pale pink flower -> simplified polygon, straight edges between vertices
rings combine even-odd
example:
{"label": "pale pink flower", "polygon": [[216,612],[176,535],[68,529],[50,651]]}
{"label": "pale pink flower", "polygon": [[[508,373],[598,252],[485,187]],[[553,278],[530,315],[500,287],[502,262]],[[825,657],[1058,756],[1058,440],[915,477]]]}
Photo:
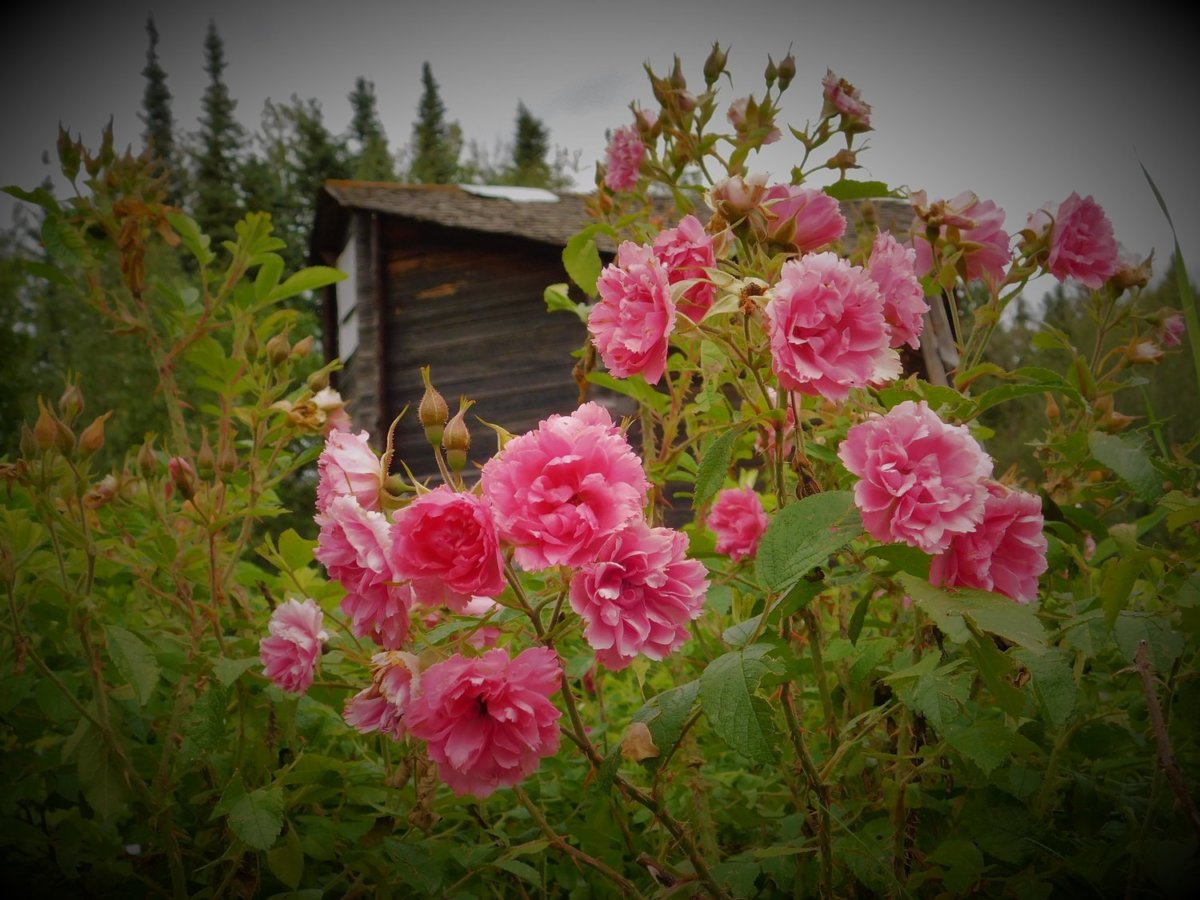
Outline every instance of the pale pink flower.
{"label": "pale pink flower", "polygon": [[713,211],[723,216],[726,221],[732,224],[755,214],[762,218],[762,204],[766,197],[767,189],[766,185],[767,175],[760,173],[743,178],[739,174],[716,182],[707,194],[707,203]]}
{"label": "pale pink flower", "polygon": [[890,346],[897,349],[906,343],[915,350],[920,348],[919,337],[923,328],[924,314],[930,310],[915,272],[915,250],[902,246],[888,231],[876,234],[867,267],[868,274],[879,288],[883,303],[883,313],[890,330]]}
{"label": "pale pink flower", "polygon": [[[965,191],[950,200],[934,204],[941,219],[940,233],[943,238],[947,237],[947,229],[952,226],[958,234],[955,244],[962,249],[967,280],[985,279],[998,282],[1003,280],[1005,267],[1010,263],[1009,235],[1003,229],[1005,212],[991,200],[982,201],[973,192]],[[923,232],[914,235],[915,269],[919,276],[927,275],[933,267],[932,248]],[[924,206],[924,192],[917,192],[912,195],[914,202]]]}
{"label": "pale pink flower", "polygon": [[855,124],[863,126],[863,130],[870,126],[871,106],[861,99],[859,90],[849,82],[836,76],[831,70],[827,69],[827,73],[822,82],[825,105],[822,115],[829,116],[839,113],[848,124]]}
{"label": "pale pink flower", "polygon": [[617,129],[612,135],[606,151],[606,165],[605,184],[611,191],[626,191],[634,189],[638,182],[641,166],[646,149],[636,128],[631,126]]}
{"label": "pale pink flower", "polygon": [[419,659],[411,654],[401,651],[383,651],[372,656],[372,683],[365,689],[347,700],[344,705],[343,717],[347,723],[361,733],[380,732],[398,741],[405,737],[406,731],[403,718],[406,708],[419,689]]}
{"label": "pale pink flower", "polygon": [[1126,357],[1133,364],[1151,365],[1161,362],[1165,354],[1163,350],[1152,340],[1144,339],[1130,342],[1126,350]]}
{"label": "pale pink flower", "polygon": [[596,283],[600,300],[589,313],[588,328],[598,352],[612,375],[621,379],[640,373],[649,384],[658,383],[665,369],[670,335],[674,329],[676,308],[671,296],[667,271],[655,255],[653,248],[626,241],[619,246],[616,262],[605,267]]}
{"label": "pale pink flower", "polygon": [[1051,227],[1050,250],[1046,265],[1049,272],[1061,282],[1071,276],[1093,290],[1099,288],[1120,269],[1120,258],[1111,223],[1100,206],[1090,195],[1082,199],[1073,191],[1054,211],[1048,206],[1030,216],[1029,226],[1039,231],[1047,225]]}
{"label": "pale pink flower", "polygon": [[924,402],[903,401],[882,417],[876,416],[852,427],[837,451],[847,469],[859,478],[853,494],[867,532],[877,540],[888,542],[902,541],[931,554],[944,551],[955,536],[972,532],[981,520],[993,463],[965,426],[945,424]]}
{"label": "pale pink flower", "polygon": [[391,552],[392,570],[400,578],[411,579],[419,601],[431,605],[442,602],[454,609],[461,609],[475,596],[495,597],[504,590],[503,561],[491,511],[481,497],[469,492],[456,492],[444,485],[419,497],[394,515]]}
{"label": "pale pink flower", "polygon": [[1177,311],[1167,310],[1167,314],[1162,317],[1157,333],[1163,347],[1176,347],[1181,345],[1186,329],[1185,321],[1183,315]]}
{"label": "pale pink flower", "polygon": [[769,130],[759,143],[766,145],[774,143],[780,139],[782,132],[769,121],[760,121],[760,106],[750,97],[742,97],[732,102],[727,112],[727,117],[739,136],[744,139],[750,132],[770,126]]}
{"label": "pale pink flower", "polygon": [[421,672],[420,693],[408,703],[405,716],[409,733],[427,743],[429,758],[438,764],[439,775],[456,794],[485,798],[500,788],[514,786],[537,769],[541,759],[558,751],[560,710],[548,699],[561,687],[561,668],[556,653],[548,647],[528,648],[511,661],[506,651],[496,648],[473,660],[456,655]]}
{"label": "pale pink flower", "polygon": [[317,410],[325,417],[324,433],[328,436],[332,431],[350,431],[352,427],[352,421],[345,407],[345,403],[339,392],[332,388],[327,386],[314,394],[312,401]]}
{"label": "pale pink flower", "polygon": [[568,416],[553,415],[540,423],[537,429],[510,440],[501,451],[484,465],[481,477],[482,491],[493,511],[500,536],[515,547],[516,562],[527,570],[539,570],[558,565],[579,566],[592,560],[603,539],[633,519],[640,519],[649,486],[641,463],[605,408],[591,401]]}
{"label": "pale pink flower", "polygon": [[277,606],[272,614],[268,627],[270,635],[260,641],[260,657],[266,676],[280,688],[290,693],[303,694],[311,685],[323,642],[329,637],[322,627],[323,612],[313,599],[301,601],[291,599]]}
{"label": "pale pink flower", "polygon": [[773,368],[782,387],[836,401],[845,400],[851,387],[864,387],[876,377],[877,371],[896,355],[889,348],[889,332],[883,316],[883,304],[878,288],[861,267],[853,266],[829,251],[785,262],[779,282],[768,291],[766,310]]}
{"label": "pale pink flower", "polygon": [[582,566],[570,582],[570,606],[585,620],[584,639],[596,650],[597,659],[610,670],[620,670],[629,664],[639,653],[658,661],[683,644],[688,636],[687,623],[700,615],[708,585],[705,566],[698,561],[685,558],[689,540],[685,534],[668,528],[652,528],[639,519],[606,539],[594,562]]}
{"label": "pale pink flower", "polygon": [[700,321],[713,302],[715,287],[704,269],[716,267],[716,259],[712,237],[707,234],[699,220],[694,215],[687,215],[679,223],[677,227],[663,230],[654,240],[653,253],[667,271],[668,283],[672,285],[688,280],[698,280],[677,299],[677,309],[694,321]]}
{"label": "pale pink flower", "polygon": [[707,518],[707,526],[717,535],[716,552],[729,555],[734,562],[754,557],[760,539],[767,528],[769,521],[758,494],[750,487],[723,489],[717,496]]}
{"label": "pale pink flower", "polygon": [[973,532],[953,536],[947,549],[932,559],[929,580],[935,585],[962,586],[997,592],[1021,603],[1033,602],[1038,596],[1038,577],[1047,570],[1047,541],[1043,531],[1044,521],[1039,497],[1028,493],[1009,489],[993,482],[989,484],[982,520]]}
{"label": "pale pink flower", "polygon": [[367,431],[362,431],[356,435],[348,431],[334,430],[327,435],[324,449],[318,459],[317,510],[322,513],[327,511],[332,500],[340,496],[353,496],[364,510],[378,510],[380,506],[379,495],[383,478],[381,460],[369,446]]}
{"label": "pale pink flower", "polygon": [[819,189],[786,184],[776,184],[767,189],[763,201],[763,206],[766,212],[766,237],[775,243],[790,247],[801,253],[806,253],[825,246],[840,239],[846,230],[846,221],[841,212],[839,202]]}

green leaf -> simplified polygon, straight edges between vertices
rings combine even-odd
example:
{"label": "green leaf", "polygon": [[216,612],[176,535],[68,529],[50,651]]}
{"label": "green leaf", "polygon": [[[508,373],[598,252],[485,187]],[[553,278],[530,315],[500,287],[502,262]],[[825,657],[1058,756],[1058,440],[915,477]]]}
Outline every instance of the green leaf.
{"label": "green leaf", "polygon": [[665,412],[670,404],[670,399],[667,395],[660,393],[647,383],[641,375],[636,375],[623,379],[617,379],[606,373],[593,371],[588,374],[588,381],[598,386],[632,398],[641,404],[659,413]]}
{"label": "green leaf", "polygon": [[180,237],[183,243],[196,259],[202,268],[208,266],[215,258],[215,254],[210,250],[211,238],[207,235],[202,233],[197,223],[191,217],[179,212],[167,213],[167,220]]}
{"label": "green leaf", "polygon": [[589,314],[589,304],[579,303],[571,300],[568,293],[568,285],[564,283],[556,283],[545,288],[543,296],[548,312],[562,311],[569,312],[575,315],[586,325]]}
{"label": "green leaf", "polygon": [[502,859],[492,863],[495,867],[511,873],[530,883],[536,887],[541,888],[541,875],[537,870],[527,863],[513,859]]}
{"label": "green leaf", "polygon": [[923,580],[928,580],[931,563],[931,558],[919,549],[905,544],[884,544],[870,547],[865,551],[865,555],[874,556],[887,562],[897,570],[914,576]]}
{"label": "green leaf", "polygon": [[57,211],[59,207],[56,199],[50,191],[43,187],[38,187],[31,191],[14,185],[7,185],[0,190],[19,200],[35,204],[49,211]]}
{"label": "green leaf", "polygon": [[123,809],[127,801],[128,791],[121,765],[100,733],[92,727],[86,738],[81,741],[78,751],[77,770],[80,784],[87,802],[102,818],[111,819]]}
{"label": "green leaf", "polygon": [[601,271],[601,261],[594,237],[599,229],[595,226],[588,226],[569,239],[562,253],[564,267],[571,280],[589,296],[596,297],[596,283]]}
{"label": "green leaf", "polygon": [[267,302],[277,302],[308,291],[316,290],[345,279],[346,274],[335,268],[324,266],[313,266],[301,270],[288,278],[280,285],[270,292],[267,298]]}
{"label": "green leaf", "polygon": [[270,850],[267,855],[268,866],[273,874],[283,883],[294,890],[298,887],[303,877],[304,861],[304,854],[299,837],[289,822],[284,843],[280,846]]}
{"label": "green leaf", "polygon": [[665,758],[681,739],[684,726],[691,714],[701,687],[700,681],[696,680],[659,693],[646,702],[633,717],[632,721],[646,724],[660,753],[660,758]]}
{"label": "green leaf", "polygon": [[764,614],[760,614],[738,623],[736,623],[725,630],[722,635],[722,641],[732,647],[741,647],[749,641],[757,631]]}
{"label": "green leaf", "polygon": [[693,505],[700,506],[717,493],[723,483],[732,459],[733,448],[740,434],[739,429],[729,429],[709,444],[705,450],[699,464],[695,482]]}
{"label": "green leaf", "polygon": [[1129,600],[1133,586],[1141,569],[1141,561],[1128,557],[1115,557],[1106,560],[1101,568],[1100,583],[1100,593],[1106,626],[1113,629],[1118,616],[1125,608]]}
{"label": "green leaf", "polygon": [[703,672],[700,679],[701,704],[712,728],[732,749],[757,762],[774,761],[778,737],[771,708],[764,699],[755,694],[758,684],[774,667],[763,658],[771,650],[767,645],[757,644],[743,650],[730,652],[712,661]]}
{"label": "green leaf", "polygon": [[828,195],[840,201],[846,201],[877,198],[902,198],[901,193],[889,188],[883,181],[859,181],[847,179],[842,179],[822,189]]}
{"label": "green leaf", "polygon": [[235,835],[253,849],[266,850],[271,847],[282,830],[284,805],[282,792],[279,788],[265,787],[244,794],[233,803],[228,816],[229,824]]}
{"label": "green leaf", "polygon": [[258,657],[237,659],[216,658],[213,663],[213,673],[222,686],[228,687],[234,683],[241,675],[260,662]]}
{"label": "green leaf", "polygon": [[830,554],[843,547],[861,533],[862,525],[850,491],[817,493],[788,506],[776,513],[761,540],[756,554],[756,574],[760,582],[771,592],[784,593],[816,566],[825,564]]}
{"label": "green leaf", "polygon": [[1153,671],[1167,672],[1176,658],[1182,653],[1184,646],[1184,636],[1173,629],[1167,620],[1157,614],[1129,611],[1119,614],[1114,629],[1114,636],[1122,655],[1131,663],[1135,662],[1137,647],[1140,641],[1145,640],[1148,644]]}
{"label": "green leaf", "polygon": [[970,695],[970,680],[964,673],[957,671],[961,665],[955,664],[937,669],[938,657],[930,653],[912,667],[891,674],[884,680],[892,685],[902,703],[922,715],[941,733],[947,725],[956,721],[961,717],[962,706]]}
{"label": "green leaf", "polygon": [[71,287],[74,283],[69,276],[53,265],[34,260],[17,259],[21,269],[30,275],[66,287]]}
{"label": "green leaf", "polygon": [[289,528],[280,535],[278,541],[278,547],[279,553],[286,565],[293,571],[303,568],[313,561],[313,550],[316,545],[316,541],[303,539],[294,529]]}
{"label": "green leaf", "polygon": [[160,670],[157,662],[147,646],[130,632],[116,625],[109,625],[106,629],[109,654],[123,678],[132,686],[139,705],[144,705],[152,696],[159,677]]}
{"label": "green leaf", "polygon": [[1009,678],[1014,666],[1011,658],[1000,651],[990,637],[985,635],[981,638],[977,636],[967,644],[967,650],[979,671],[989,691],[1001,709],[1013,716],[1019,716],[1024,712],[1025,698],[1021,691],[1013,685]]}
{"label": "green leaf", "polygon": [[275,254],[267,254],[260,264],[254,283],[254,296],[256,301],[265,302],[272,292],[278,288],[284,265],[283,259]]}
{"label": "green leaf", "polygon": [[1162,481],[1140,444],[1128,438],[1096,431],[1088,434],[1088,446],[1093,457],[1124,480],[1139,498],[1149,501],[1155,501],[1162,493]]}
{"label": "green leaf", "polygon": [[73,226],[54,217],[48,215],[42,222],[41,239],[49,255],[61,264],[69,266],[85,266],[92,258],[82,235]]}
{"label": "green leaf", "polygon": [[945,888],[956,896],[966,896],[982,874],[984,866],[984,856],[977,846],[969,841],[957,838],[951,838],[941,843],[928,858],[928,861],[946,869],[941,879]]}
{"label": "green leaf", "polygon": [[1010,652],[1030,673],[1034,694],[1044,719],[1056,729],[1061,729],[1069,719],[1077,700],[1078,690],[1067,653],[1059,648],[1047,648],[1040,650],[1017,648]]}
{"label": "green leaf", "polygon": [[978,590],[961,588],[950,589],[935,587],[906,573],[900,573],[896,577],[917,606],[930,617],[934,624],[955,643],[964,644],[971,640],[973,634],[962,616],[968,614],[979,629],[1021,646],[1037,647],[1045,644],[1045,629],[1031,606],[1020,604],[1004,596]]}
{"label": "green leaf", "polygon": [[946,735],[947,742],[988,775],[998,767],[1008,761],[1016,744],[1016,735],[999,720],[987,719],[972,724],[964,728],[951,729]]}

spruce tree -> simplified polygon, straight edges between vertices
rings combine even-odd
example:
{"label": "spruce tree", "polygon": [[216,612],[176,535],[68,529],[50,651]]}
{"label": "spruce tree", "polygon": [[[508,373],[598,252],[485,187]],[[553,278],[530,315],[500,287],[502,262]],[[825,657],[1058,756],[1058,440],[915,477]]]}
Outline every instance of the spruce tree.
{"label": "spruce tree", "polygon": [[177,205],[181,192],[174,139],[174,124],[170,105],[171,95],[166,83],[166,74],[158,61],[157,48],[159,36],[153,17],[147,18],[146,29],[149,39],[146,64],[142,71],[146,82],[143,98],[143,111],[138,115],[145,127],[143,136],[146,146],[150,147],[168,175],[167,201]]}
{"label": "spruce tree", "polygon": [[418,108],[418,118],[413,128],[411,157],[412,161],[409,173],[410,181],[422,183],[453,183],[458,173],[458,157],[461,146],[461,133],[456,123],[447,123],[445,119],[445,108],[440,97],[438,86],[432,75],[429,63],[424,62],[422,72],[423,91]]}
{"label": "spruce tree", "polygon": [[360,75],[356,80],[354,91],[349,96],[353,114],[350,129],[350,137],[355,144],[352,160],[351,177],[361,180],[378,181],[396,181],[395,163],[389,151],[386,136],[378,117],[374,84]]}
{"label": "spruce tree", "polygon": [[511,183],[517,185],[543,187],[550,181],[550,167],[546,159],[549,149],[549,133],[544,124],[530,113],[523,103],[519,101],[518,105],[512,156],[512,168]]}
{"label": "spruce tree", "polygon": [[234,237],[234,224],[240,216],[239,194],[236,186],[239,173],[239,156],[244,144],[244,130],[234,117],[236,104],[222,78],[226,66],[223,43],[214,23],[210,21],[204,45],[205,67],[209,82],[202,99],[201,127],[194,152],[194,189],[193,214],[202,229],[216,241],[229,240]]}

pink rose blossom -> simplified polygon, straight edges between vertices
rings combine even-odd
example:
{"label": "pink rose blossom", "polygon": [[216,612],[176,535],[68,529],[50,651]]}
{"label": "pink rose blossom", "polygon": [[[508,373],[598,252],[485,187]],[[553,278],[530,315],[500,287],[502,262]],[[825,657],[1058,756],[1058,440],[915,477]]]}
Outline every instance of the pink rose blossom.
{"label": "pink rose blossom", "polygon": [[904,401],[883,416],[874,417],[851,428],[837,452],[847,469],[860,479],[854,487],[855,500],[867,532],[878,541],[902,541],[931,554],[945,551],[955,536],[972,532],[982,519],[993,462],[964,426],[945,424],[924,402]]}
{"label": "pink rose blossom", "polygon": [[538,768],[541,759],[558,751],[560,712],[548,698],[560,688],[562,668],[553,649],[535,646],[510,660],[506,650],[494,649],[473,660],[456,655],[421,672],[420,693],[409,702],[405,716],[409,733],[427,743],[429,758],[438,764],[439,774],[456,794],[485,798],[500,788],[514,786]]}
{"label": "pink rose blossom", "polygon": [[586,622],[584,637],[597,652],[597,659],[610,670],[624,669],[639,653],[658,661],[686,642],[689,632],[685,624],[700,615],[708,585],[704,564],[685,558],[689,540],[684,533],[665,528],[651,528],[639,519],[606,539],[594,562],[583,565],[570,581],[570,605]]}
{"label": "pink rose blossom", "polygon": [[346,410],[344,401],[339,392],[329,386],[315,393],[312,399],[313,403],[317,409],[325,418],[324,432],[326,436],[335,431],[350,431],[352,427],[352,422],[349,414]]}
{"label": "pink rose blossom", "polygon": [[714,300],[715,287],[704,269],[716,267],[716,260],[712,237],[706,233],[703,226],[695,216],[687,215],[679,223],[677,227],[663,230],[656,238],[653,245],[653,253],[667,271],[668,283],[672,285],[688,280],[699,279],[698,283],[691,286],[677,299],[678,310],[694,321],[700,321]]}
{"label": "pink rose blossom", "polygon": [[822,82],[825,105],[823,114],[827,116],[839,114],[849,123],[869,127],[871,106],[862,100],[858,89],[849,82],[837,76],[829,69]]}
{"label": "pink rose blossom", "polygon": [[786,184],[776,184],[767,189],[763,203],[767,218],[766,236],[775,243],[790,247],[801,253],[810,252],[840,239],[846,231],[846,221],[841,212],[838,201],[816,188],[808,188]]}
{"label": "pink rose blossom", "polygon": [[303,694],[311,685],[323,642],[329,637],[322,627],[323,612],[313,599],[301,601],[291,599],[278,606],[272,614],[268,627],[270,635],[260,641],[260,656],[266,676],[280,688],[290,693]]}
{"label": "pink rose blossom", "polygon": [[890,347],[898,348],[906,343],[915,350],[920,348],[919,337],[923,328],[923,317],[929,308],[914,270],[915,262],[915,250],[902,246],[889,232],[881,232],[876,235],[867,268],[868,274],[879,288],[883,303],[884,318],[890,329]]}
{"label": "pink rose blossom", "polygon": [[1046,265],[1049,272],[1061,282],[1071,276],[1092,290],[1098,289],[1120,269],[1120,258],[1111,223],[1100,206],[1091,196],[1081,199],[1074,191],[1054,211],[1048,206],[1030,216],[1029,225],[1036,231],[1051,226],[1050,250]]}
{"label": "pink rose blossom", "polygon": [[350,619],[352,633],[357,637],[368,638],[378,645],[390,650],[398,649],[406,643],[410,628],[410,613],[416,600],[412,585],[399,585],[387,583],[382,576],[371,575],[349,588],[341,603],[341,609]]}
{"label": "pink rose blossom", "polygon": [[[998,282],[1003,280],[1005,267],[1010,263],[1009,235],[1003,229],[1005,212],[992,201],[981,201],[973,192],[965,191],[948,201],[933,204],[938,209],[943,223],[940,230],[942,237],[947,237],[947,227],[954,227],[959,235],[956,244],[962,248],[967,280],[985,279]],[[922,232],[914,236],[915,270],[919,276],[927,275],[933,267],[932,248]],[[924,192],[915,192],[913,196],[914,205],[924,205]]]}
{"label": "pink rose blossom", "polygon": [[751,487],[724,489],[718,494],[707,518],[707,525],[717,536],[716,551],[727,555],[735,562],[754,557],[760,538],[767,528],[769,521],[758,495]]}
{"label": "pink rose blossom", "polygon": [[392,540],[391,553],[392,569],[398,577],[412,580],[419,601],[431,605],[441,602],[459,611],[474,596],[494,597],[504,590],[503,561],[491,512],[484,501],[474,493],[454,491],[444,485],[421,496],[395,514],[391,530]]}
{"label": "pink rose blossom", "polygon": [[1044,521],[1039,498],[1026,492],[1011,490],[993,482],[988,487],[982,520],[973,532],[953,536],[947,549],[932,560],[929,579],[932,584],[970,587],[1000,593],[1023,604],[1036,600],[1038,593],[1038,577],[1047,570],[1047,541],[1043,531]]}
{"label": "pink rose blossom", "polygon": [[1186,329],[1185,321],[1182,313],[1168,309],[1162,317],[1157,333],[1160,341],[1164,347],[1176,347],[1181,345]]}
{"label": "pink rose blossom", "polygon": [[317,510],[324,514],[332,500],[340,496],[353,496],[364,510],[376,510],[380,509],[379,498],[383,475],[380,459],[368,444],[368,433],[363,431],[356,435],[348,431],[334,430],[327,435],[324,449],[318,459]]}
{"label": "pink rose blossom", "polygon": [[604,408],[591,401],[568,416],[552,415],[535,430],[510,440],[483,468],[481,482],[484,495],[492,509],[500,536],[515,546],[515,559],[524,569],[535,571],[558,565],[579,566],[592,560],[604,538],[633,519],[640,519],[649,486],[641,462]]}
{"label": "pink rose blossom", "polygon": [[618,129],[612,135],[606,151],[607,169],[604,180],[607,187],[615,191],[628,191],[634,189],[638,182],[642,162],[646,149],[636,128],[631,126]]}
{"label": "pink rose blossom", "polygon": [[845,400],[851,387],[863,387],[872,382],[897,355],[889,349],[889,332],[883,316],[883,304],[878,288],[861,267],[853,266],[828,251],[787,261],[782,268],[780,281],[768,291],[767,316],[773,368],[782,387],[837,401]]}
{"label": "pink rose blossom", "polygon": [[612,375],[621,379],[640,373],[649,384],[658,383],[665,369],[670,335],[674,329],[676,308],[671,296],[667,271],[655,255],[653,248],[626,241],[619,246],[616,262],[605,267],[596,283],[600,300],[589,314],[588,327],[598,352]]}
{"label": "pink rose blossom", "polygon": [[727,112],[727,117],[737,133],[743,139],[751,132],[769,127],[769,131],[761,139],[759,143],[766,145],[774,143],[780,139],[781,131],[769,121],[760,121],[760,106],[754,102],[752,97],[743,97],[732,102]]}
{"label": "pink rose blossom", "polygon": [[[711,209],[731,224],[756,214],[758,218],[762,219],[762,204],[766,197],[766,174],[759,173],[744,178],[737,175],[716,182],[708,193],[707,202]],[[765,229],[765,222],[759,230]]]}
{"label": "pink rose blossom", "polygon": [[379,732],[399,741],[407,734],[403,718],[408,705],[419,689],[419,660],[412,654],[400,651],[383,651],[372,656],[372,684],[345,702],[343,716],[347,723],[361,733]]}

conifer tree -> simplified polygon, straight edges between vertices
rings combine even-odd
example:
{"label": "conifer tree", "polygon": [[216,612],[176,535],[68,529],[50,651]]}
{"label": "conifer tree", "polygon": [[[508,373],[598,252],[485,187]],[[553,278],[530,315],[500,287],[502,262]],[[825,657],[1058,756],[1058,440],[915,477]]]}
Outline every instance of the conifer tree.
{"label": "conifer tree", "polygon": [[202,229],[217,242],[234,238],[233,225],[239,216],[240,206],[237,185],[240,163],[239,157],[245,141],[244,130],[234,117],[236,104],[222,78],[226,67],[223,42],[211,20],[204,43],[205,70],[210,80],[202,99],[201,128],[194,151],[194,189],[193,214]]}
{"label": "conifer tree", "polygon": [[418,118],[413,127],[411,154],[412,160],[409,173],[410,180],[421,183],[452,183],[457,178],[459,152],[461,148],[461,134],[456,123],[447,123],[445,119],[445,108],[440,96],[438,86],[432,75],[429,63],[424,62],[422,72],[423,91],[418,108]]}
{"label": "conifer tree", "polygon": [[143,109],[139,116],[145,128],[143,135],[145,144],[150,147],[168,174],[169,185],[167,200],[176,205],[179,201],[181,191],[174,138],[174,123],[170,105],[171,95],[166,83],[166,74],[159,62],[157,51],[159,36],[153,17],[147,18],[146,29],[149,39],[146,64],[142,71],[146,82],[143,98]]}
{"label": "conifer tree", "polygon": [[395,163],[388,148],[386,135],[378,117],[374,84],[360,75],[356,80],[354,91],[349,96],[353,114],[350,129],[350,138],[354,143],[351,176],[356,179],[374,181],[396,181]]}
{"label": "conifer tree", "polygon": [[519,101],[518,105],[512,156],[512,172],[511,183],[524,186],[546,186],[550,179],[550,167],[546,158],[549,151],[549,133],[544,124],[530,113],[523,103]]}

